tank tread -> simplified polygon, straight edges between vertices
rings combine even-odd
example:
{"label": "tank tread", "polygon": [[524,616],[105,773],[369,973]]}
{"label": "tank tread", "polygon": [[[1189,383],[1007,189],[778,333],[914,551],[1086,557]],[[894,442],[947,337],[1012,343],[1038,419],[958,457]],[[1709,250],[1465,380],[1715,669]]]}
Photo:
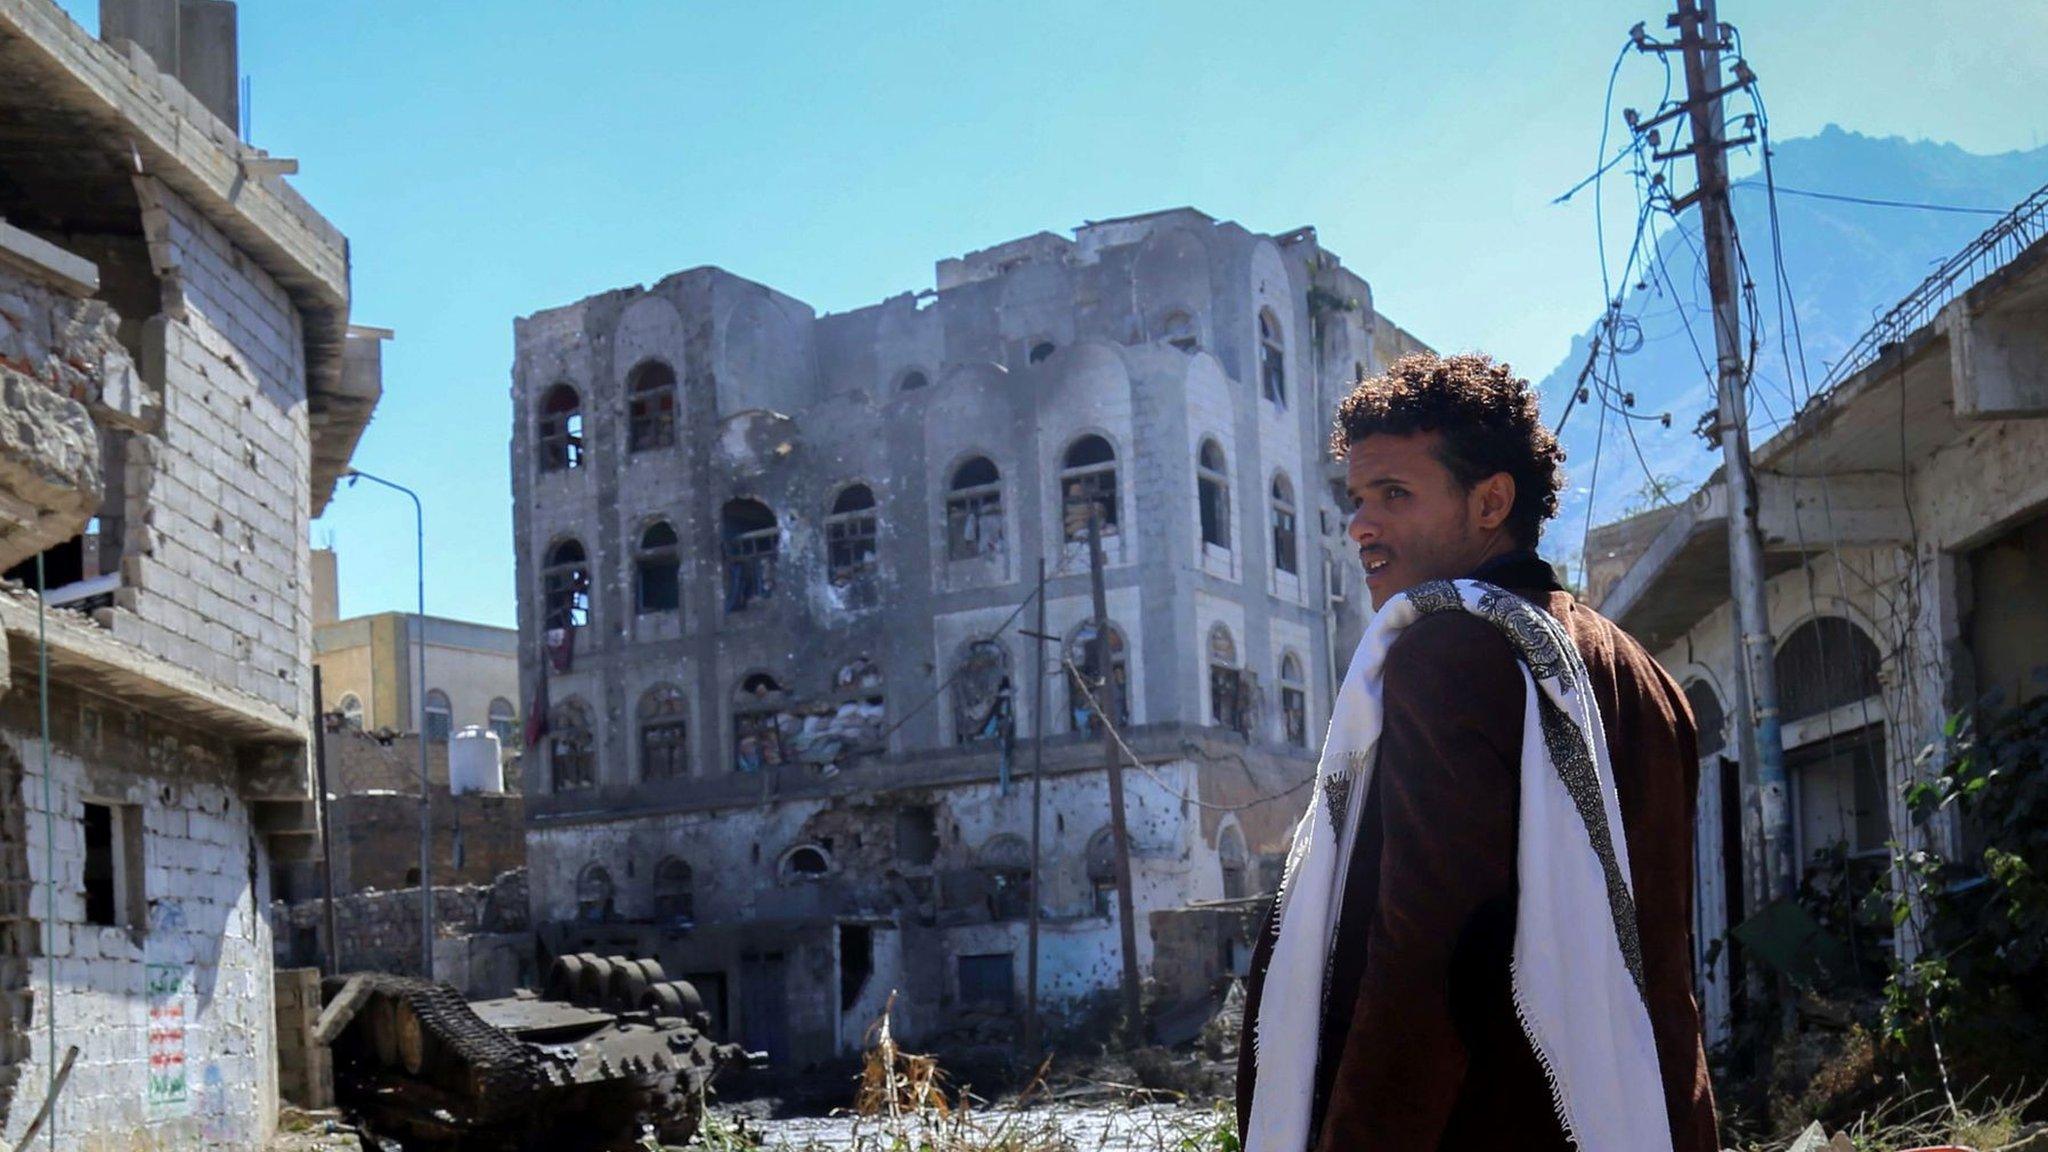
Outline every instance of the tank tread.
{"label": "tank tread", "polygon": [[520,1091],[544,1082],[537,1054],[528,1046],[478,1017],[461,995],[447,985],[403,977],[377,975],[372,991],[407,1002],[423,1027],[445,1050],[495,1089]]}

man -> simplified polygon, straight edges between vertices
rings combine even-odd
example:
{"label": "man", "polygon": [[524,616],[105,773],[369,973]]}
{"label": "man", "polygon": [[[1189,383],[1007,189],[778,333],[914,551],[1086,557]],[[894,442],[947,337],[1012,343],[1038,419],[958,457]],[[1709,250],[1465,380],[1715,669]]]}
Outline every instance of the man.
{"label": "man", "polygon": [[1354,540],[1376,613],[1337,703],[1317,797],[1296,836],[1281,901],[1254,955],[1240,1062],[1237,1116],[1247,1152],[1582,1149],[1586,1152],[1713,1152],[1719,1145],[1690,973],[1692,831],[1696,777],[1695,728],[1681,691],[1633,639],[1565,592],[1535,550],[1543,521],[1555,514],[1562,454],[1527,383],[1487,357],[1420,354],[1359,385],[1338,407],[1332,449],[1346,460]]}

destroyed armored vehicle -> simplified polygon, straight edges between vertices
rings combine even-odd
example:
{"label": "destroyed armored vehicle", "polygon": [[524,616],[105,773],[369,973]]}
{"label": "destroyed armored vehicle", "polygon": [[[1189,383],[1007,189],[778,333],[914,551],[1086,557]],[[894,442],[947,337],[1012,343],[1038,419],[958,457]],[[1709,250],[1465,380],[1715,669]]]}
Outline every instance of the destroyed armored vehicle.
{"label": "destroyed armored vehicle", "polygon": [[656,961],[582,954],[555,959],[541,993],[523,990],[501,999],[469,1001],[444,984],[371,972],[326,980],[321,1034],[331,1044],[337,1103],[359,1115],[373,1131],[400,1139],[406,1148],[597,1150],[633,1148],[648,1128],[664,1143],[684,1144],[699,1126],[704,1089],[718,1069],[745,1059],[740,1047],[711,1040],[710,1019],[690,984],[667,980]]}

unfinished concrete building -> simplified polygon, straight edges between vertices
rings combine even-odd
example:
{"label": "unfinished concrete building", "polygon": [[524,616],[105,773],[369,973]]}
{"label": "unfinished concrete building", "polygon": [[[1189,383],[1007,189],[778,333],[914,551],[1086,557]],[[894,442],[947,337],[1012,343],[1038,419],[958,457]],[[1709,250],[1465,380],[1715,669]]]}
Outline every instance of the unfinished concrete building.
{"label": "unfinished concrete building", "polygon": [[377,344],[350,336],[347,241],[278,178],[287,167],[236,137],[235,6],[210,0],[107,0],[97,41],[48,0],[0,0],[0,543],[0,619],[8,648],[0,669],[0,1143],[16,1147],[68,1063],[51,1120],[63,1147],[260,1148],[275,1122],[277,1081],[270,938],[263,914],[270,862],[311,847],[308,521],[325,503],[377,399]]}
{"label": "unfinished concrete building", "polygon": [[[938,264],[936,288],[834,316],[717,268],[698,268],[517,321],[512,447],[523,691],[547,701],[545,738],[525,763],[533,917],[548,950],[640,951],[695,982],[735,1038],[796,1064],[853,1047],[895,990],[899,1035],[929,1036],[974,1017],[1021,1011],[1030,903],[1042,909],[1041,1003],[1067,1011],[1117,982],[1120,960],[1103,751],[1072,669],[1107,681],[1106,704],[1144,766],[1127,774],[1140,966],[1153,967],[1152,913],[1260,892],[1303,804],[1340,657],[1352,648],[1367,607],[1340,529],[1325,446],[1330,411],[1348,382],[1417,343],[1374,311],[1369,287],[1305,230],[1273,237],[1184,208],[1030,236]],[[1101,643],[1091,613],[1086,528],[1092,508],[1104,542],[1109,623]],[[1044,733],[1039,891],[1029,889],[1033,740]],[[1027,611],[1041,561],[1048,572],[1042,681]],[[1205,962],[1213,973],[1239,962],[1227,940]]]}

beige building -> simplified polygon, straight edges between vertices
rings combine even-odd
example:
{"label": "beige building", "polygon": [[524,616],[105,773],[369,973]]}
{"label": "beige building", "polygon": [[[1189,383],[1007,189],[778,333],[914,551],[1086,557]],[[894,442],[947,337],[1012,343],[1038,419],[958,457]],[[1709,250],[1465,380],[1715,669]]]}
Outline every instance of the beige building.
{"label": "beige building", "polygon": [[518,749],[521,708],[518,699],[517,631],[435,616],[425,617],[423,641],[420,620],[412,613],[390,611],[338,619],[337,558],[331,548],[314,551],[315,664],[321,671],[324,710],[341,713],[351,724],[365,731],[384,729],[405,733],[420,731],[421,702],[414,696],[420,675],[422,642],[425,649],[425,727],[430,737],[445,740],[450,733],[470,725],[496,729],[508,752]]}
{"label": "beige building", "polygon": [[[1892,311],[1840,361],[1830,385],[1754,453],[1787,781],[1782,794],[1759,783],[1739,702],[1737,638],[1727,580],[1728,497],[1719,473],[1685,502],[1595,529],[1587,549],[1590,600],[1647,646],[1684,686],[1700,727],[1696,902],[1700,986],[1711,1041],[1741,1020],[1740,943],[1729,931],[1766,902],[1761,833],[1764,812],[1789,809],[1798,874],[1803,878],[1821,852],[1839,851],[1856,877],[1884,878],[1894,842],[1956,854],[1962,834],[1951,810],[1919,827],[1901,797],[1945,742],[1945,723],[1957,714],[1988,716],[2040,694],[2048,684],[2048,584],[2048,382],[2048,188],[2042,188]],[[1907,923],[1891,945],[1909,954],[1916,946]]]}

